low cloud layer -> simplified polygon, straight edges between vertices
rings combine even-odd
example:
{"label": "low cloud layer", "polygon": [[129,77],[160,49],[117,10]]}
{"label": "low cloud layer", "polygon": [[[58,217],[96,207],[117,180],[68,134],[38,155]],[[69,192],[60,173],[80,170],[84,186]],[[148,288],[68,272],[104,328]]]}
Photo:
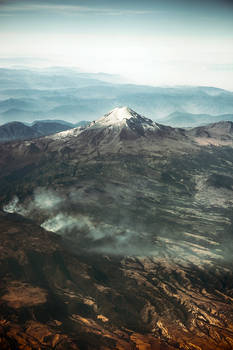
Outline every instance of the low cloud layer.
{"label": "low cloud layer", "polygon": [[47,190],[43,188],[39,188],[34,191],[32,198],[30,200],[26,200],[24,203],[20,202],[19,198],[15,195],[10,202],[3,206],[3,210],[6,212],[11,213],[17,213],[24,216],[29,216],[32,211],[37,210],[44,212],[48,212],[49,213],[59,208],[59,207],[63,202],[64,198],[63,198],[55,192],[51,190]]}
{"label": "low cloud layer", "polygon": [[78,202],[84,200],[82,191],[79,193],[74,191],[66,196],[58,193],[52,190],[48,190],[44,188],[36,188],[31,199],[27,199],[22,203],[17,196],[14,196],[10,202],[3,207],[4,211],[10,213],[17,213],[26,217],[35,219],[45,229],[61,235],[78,244],[82,248],[97,252],[108,254],[138,255],[151,253],[152,246],[144,240],[144,233],[132,229],[123,222],[116,226],[106,222],[100,221],[97,222],[94,218],[74,211],[71,207],[76,206]]}
{"label": "low cloud layer", "polygon": [[[35,220],[42,228],[56,233],[64,237],[71,248],[77,247],[81,250],[109,255],[123,255],[163,257],[167,259],[174,258],[178,259],[182,263],[193,263],[200,266],[208,261],[209,265],[211,259],[215,260],[230,259],[232,255],[229,249],[227,237],[225,238],[227,243],[220,244],[216,235],[206,237],[200,233],[184,231],[182,227],[179,231],[175,231],[172,227],[160,222],[158,217],[158,224],[153,224],[153,230],[151,230],[151,226],[144,221],[136,220],[131,211],[123,206],[112,207],[109,211],[103,212],[104,206],[102,202],[105,194],[100,194],[93,189],[90,194],[90,189],[86,190],[83,187],[66,193],[58,192],[51,189],[41,188],[37,188],[31,197],[22,201],[15,195],[10,202],[3,207],[4,211],[10,213],[16,213]],[[123,192],[110,188],[107,192],[112,194],[111,202],[118,202]],[[126,193],[128,208],[134,208],[136,204],[130,194]],[[100,207],[102,209],[101,214],[91,215],[93,211],[98,211]]]}

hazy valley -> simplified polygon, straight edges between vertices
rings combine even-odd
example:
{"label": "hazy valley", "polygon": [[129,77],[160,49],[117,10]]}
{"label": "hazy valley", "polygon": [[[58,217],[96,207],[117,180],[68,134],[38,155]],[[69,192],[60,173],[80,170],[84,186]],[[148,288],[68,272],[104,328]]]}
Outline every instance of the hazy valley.
{"label": "hazy valley", "polygon": [[25,68],[0,68],[0,125],[13,121],[32,122],[36,120],[53,119],[74,123],[85,120],[91,121],[95,119],[116,107],[126,105],[140,113],[156,121],[173,126],[196,126],[223,120],[233,120],[233,93],[229,91],[212,87],[190,87],[186,86],[168,87],[158,87],[130,84],[117,75],[98,73],[84,73],[75,69],[60,67],[41,69]]}

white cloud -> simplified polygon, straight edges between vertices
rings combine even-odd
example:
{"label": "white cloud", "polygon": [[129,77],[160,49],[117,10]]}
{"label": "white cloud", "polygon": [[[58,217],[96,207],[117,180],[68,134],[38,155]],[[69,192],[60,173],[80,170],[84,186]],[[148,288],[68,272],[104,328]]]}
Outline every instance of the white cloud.
{"label": "white cloud", "polygon": [[73,15],[82,14],[107,15],[115,16],[128,15],[135,15],[137,16],[150,14],[155,12],[152,10],[136,10],[128,9],[120,10],[112,8],[100,8],[84,6],[76,5],[77,6],[67,5],[63,5],[41,4],[22,4],[19,6],[10,6],[8,5],[2,6],[1,10],[3,13],[1,14],[2,16],[7,15],[12,15],[12,13],[18,14],[28,12],[34,12],[43,11],[60,13],[64,15],[65,14]]}
{"label": "white cloud", "polygon": [[12,33],[0,33],[0,44],[2,57],[6,56],[17,57],[32,57],[47,60],[43,65],[60,65],[78,67],[85,71],[92,72],[102,71],[108,73],[119,74],[137,83],[156,85],[211,85],[233,90],[233,71],[225,67],[231,67],[233,60],[233,38],[227,38],[192,37],[166,36],[148,36],[97,34],[90,35],[86,34],[64,33]]}

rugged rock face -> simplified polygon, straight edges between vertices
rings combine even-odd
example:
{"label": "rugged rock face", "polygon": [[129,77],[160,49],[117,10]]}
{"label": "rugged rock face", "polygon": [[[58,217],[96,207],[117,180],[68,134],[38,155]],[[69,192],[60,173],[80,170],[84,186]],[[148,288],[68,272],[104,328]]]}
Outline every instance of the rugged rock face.
{"label": "rugged rock face", "polygon": [[[208,350],[233,348],[232,292],[233,288],[232,261],[233,154],[231,129],[220,124],[202,128],[204,133],[161,126],[126,108],[122,108],[111,112],[86,128],[78,128],[45,138],[1,146],[0,159],[1,168],[0,197],[5,211],[0,214],[1,235],[0,266],[2,284],[0,289],[1,341],[5,349],[17,347],[35,349],[39,348],[72,349],[169,349]],[[211,143],[202,142],[206,137],[205,130],[209,132]],[[22,215],[10,214],[16,211]]]}

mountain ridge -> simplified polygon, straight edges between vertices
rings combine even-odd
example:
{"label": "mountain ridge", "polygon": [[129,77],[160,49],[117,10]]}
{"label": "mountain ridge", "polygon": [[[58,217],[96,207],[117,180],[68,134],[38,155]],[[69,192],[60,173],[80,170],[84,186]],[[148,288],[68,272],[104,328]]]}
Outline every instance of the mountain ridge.
{"label": "mountain ridge", "polygon": [[69,130],[78,126],[84,126],[90,123],[83,121],[79,122],[75,124],[70,123],[60,120],[54,120],[38,120],[32,123],[24,123],[15,121],[4,124],[0,126],[0,143],[15,141],[20,140],[28,140],[46,136],[64,131]]}
{"label": "mountain ridge", "polygon": [[202,114],[195,114],[183,112],[175,111],[164,118],[159,120],[161,123],[175,127],[192,127],[202,126],[210,123],[214,123],[222,121],[233,121],[233,115],[231,114],[216,115]]}
{"label": "mountain ridge", "polygon": [[13,122],[7,123],[0,126],[0,143],[21,140],[28,140],[45,136],[52,134],[72,128],[71,126],[66,125],[56,122],[46,122],[42,123],[40,122],[36,122],[31,126],[23,124],[25,123],[15,121]]}

